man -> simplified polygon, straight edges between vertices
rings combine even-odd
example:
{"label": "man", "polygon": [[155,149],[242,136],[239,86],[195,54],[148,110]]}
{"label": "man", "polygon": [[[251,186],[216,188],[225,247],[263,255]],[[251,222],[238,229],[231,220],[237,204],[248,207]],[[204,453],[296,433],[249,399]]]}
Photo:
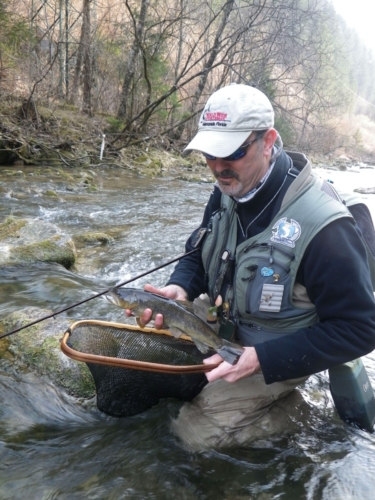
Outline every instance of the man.
{"label": "man", "polygon": [[[202,223],[187,241],[186,251],[200,246],[199,251],[180,261],[165,287],[158,289],[146,284],[146,290],[177,300],[193,300],[203,293],[207,293],[212,307],[217,306],[221,324],[219,333],[245,346],[245,351],[235,365],[230,365],[217,354],[204,361],[221,363],[206,375],[209,383],[191,404],[185,404],[173,425],[177,434],[194,447],[221,446],[244,443],[255,436],[261,436],[270,422],[257,426],[271,410],[276,401],[286,396],[310,375],[367,354],[375,348],[375,306],[368,259],[373,263],[375,240],[371,217],[366,206],[355,200],[347,199],[348,209],[331,185],[315,176],[307,159],[300,153],[286,153],[274,144],[279,136],[274,127],[274,111],[266,95],[252,87],[233,84],[217,91],[209,99],[200,118],[198,132],[184,151],[184,155],[196,150],[201,152],[217,181],[206,207]],[[162,328],[163,318],[159,313],[155,319],[155,327]],[[151,319],[149,309],[140,320],[145,324]],[[361,232],[351,211],[358,221],[365,221]]]}

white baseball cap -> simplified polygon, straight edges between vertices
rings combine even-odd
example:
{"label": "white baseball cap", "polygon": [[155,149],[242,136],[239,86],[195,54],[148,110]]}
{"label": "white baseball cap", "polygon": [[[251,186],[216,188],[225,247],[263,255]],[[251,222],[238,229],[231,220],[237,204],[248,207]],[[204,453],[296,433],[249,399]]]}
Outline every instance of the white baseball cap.
{"label": "white baseball cap", "polygon": [[210,96],[200,117],[197,134],[183,151],[182,156],[188,156],[194,149],[221,158],[228,156],[238,149],[246,140],[253,131],[264,130],[274,127],[274,111],[270,102],[266,95],[254,87],[235,83],[218,90]]}

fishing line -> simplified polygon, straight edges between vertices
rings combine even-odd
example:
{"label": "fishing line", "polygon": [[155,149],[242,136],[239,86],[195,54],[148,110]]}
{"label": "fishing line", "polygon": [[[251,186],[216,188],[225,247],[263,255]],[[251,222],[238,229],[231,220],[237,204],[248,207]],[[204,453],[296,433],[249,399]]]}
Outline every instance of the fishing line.
{"label": "fishing line", "polygon": [[[0,335],[0,339],[1,339],[15,333],[34,325],[38,323],[51,318],[66,311],[78,306],[89,301],[104,295],[109,292],[112,287],[93,296],[78,302],[74,304],[60,310],[52,313],[39,319],[11,331],[7,333]],[[123,286],[154,272],[167,266],[190,255],[200,249],[196,248],[192,250],[156,267],[142,273],[128,280],[116,285],[116,288]]]}

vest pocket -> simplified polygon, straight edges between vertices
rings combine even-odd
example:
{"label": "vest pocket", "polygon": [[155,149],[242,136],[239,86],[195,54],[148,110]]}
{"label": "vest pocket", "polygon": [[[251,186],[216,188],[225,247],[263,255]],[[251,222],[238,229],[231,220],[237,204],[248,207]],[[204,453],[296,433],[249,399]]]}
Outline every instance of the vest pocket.
{"label": "vest pocket", "polygon": [[244,293],[245,304],[244,311],[253,317],[264,318],[275,318],[276,314],[279,318],[283,310],[287,308],[290,283],[289,274],[290,268],[274,259],[271,265],[268,259],[258,259],[257,264],[249,263],[245,263],[241,277],[242,289]]}

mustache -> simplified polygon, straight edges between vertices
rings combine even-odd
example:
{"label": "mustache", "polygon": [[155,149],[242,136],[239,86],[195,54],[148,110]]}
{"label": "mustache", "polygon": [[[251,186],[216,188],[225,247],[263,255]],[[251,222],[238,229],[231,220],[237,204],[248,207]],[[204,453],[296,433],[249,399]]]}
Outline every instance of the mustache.
{"label": "mustache", "polygon": [[239,176],[238,176],[237,172],[236,172],[229,168],[228,168],[220,172],[214,171],[213,170],[213,175],[214,175],[216,179],[225,179],[234,178],[237,180],[239,180]]}

